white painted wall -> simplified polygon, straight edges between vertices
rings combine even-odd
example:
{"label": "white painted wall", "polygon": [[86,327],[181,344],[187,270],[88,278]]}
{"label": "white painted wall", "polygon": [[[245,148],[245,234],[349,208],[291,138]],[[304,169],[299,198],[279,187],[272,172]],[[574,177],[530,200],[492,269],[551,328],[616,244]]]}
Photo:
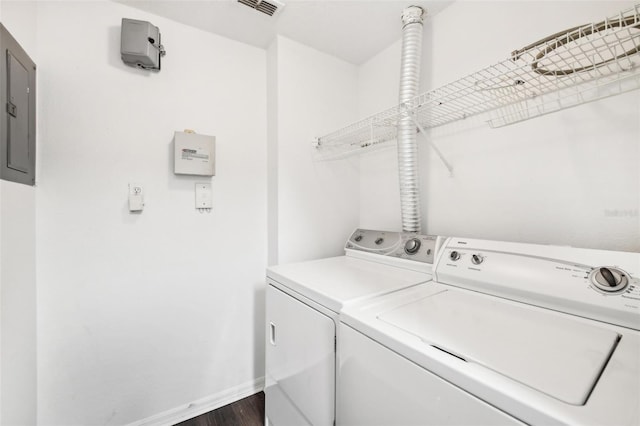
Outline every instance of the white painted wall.
{"label": "white painted wall", "polygon": [[[216,408],[214,404],[260,390],[263,373],[264,272],[267,257],[266,226],[266,52],[109,1],[86,2],[39,2],[38,23],[41,170],[39,178],[37,219],[38,247],[39,359],[38,422],[43,425],[69,425],[124,424],[164,413],[167,417],[196,409]],[[160,27],[167,55],[158,74],[125,66],[119,58],[120,22],[123,17],[147,20]],[[217,175],[212,179],[173,175],[172,132],[187,128],[216,136]],[[194,208],[194,182],[212,181],[214,211],[200,215]],[[127,185],[130,181],[144,185],[147,205],[141,215],[127,212]]]}
{"label": "white painted wall", "polygon": [[[35,187],[0,180],[0,425],[32,425],[36,423],[37,406],[36,345],[36,280]],[[34,61],[38,62],[36,47],[36,2],[3,0],[0,4],[0,16],[2,23]]]}
{"label": "white painted wall", "polygon": [[[441,162],[422,141],[419,147],[420,153],[423,230],[435,234],[636,251],[640,249],[640,168],[640,96],[638,91],[494,130],[483,123],[483,117],[469,119],[432,130],[431,137],[455,168],[451,178]],[[634,2],[562,2],[491,2],[459,1],[428,20],[425,26],[422,90],[432,89],[507,58],[510,52],[547,35],[579,24],[596,21],[631,6]],[[395,150],[361,158],[361,227],[400,229],[400,219]],[[400,45],[399,41],[359,68],[359,115],[363,116],[397,104]]]}
{"label": "white painted wall", "polygon": [[279,85],[278,74],[278,44],[277,39],[267,48],[267,123],[268,131],[267,136],[268,140],[267,145],[267,191],[268,195],[267,206],[268,261],[268,265],[274,265],[278,263],[279,251],[279,235],[278,210],[279,206],[278,201],[278,161],[279,157],[278,148],[279,117],[278,89]]}
{"label": "white painted wall", "polygon": [[271,263],[284,263],[337,255],[342,253],[345,240],[358,224],[359,199],[358,194],[358,159],[325,162],[314,161],[312,144],[313,138],[325,134],[354,120],[357,106],[357,67],[336,58],[283,37],[277,37],[267,54],[277,57],[270,69],[270,86],[277,95],[277,113],[270,112],[277,117],[277,130],[269,140],[278,155],[270,158],[270,179],[277,179],[277,207],[271,206],[272,214],[277,216],[277,234],[278,256],[270,259]]}
{"label": "white painted wall", "polygon": [[[375,151],[361,156],[359,185],[360,205],[360,228],[398,231],[402,229],[401,219],[398,168],[396,149],[394,145],[381,151]],[[401,43],[398,41],[359,67],[358,72],[358,114],[360,118],[382,111],[397,104],[399,92],[400,51]],[[398,17],[398,26],[402,20]]]}
{"label": "white painted wall", "polygon": [[36,369],[36,304],[35,231],[35,192],[32,187],[14,183],[2,181],[0,190],[1,198],[0,205],[1,251],[2,255],[0,259],[1,267],[0,281],[1,287],[0,306],[1,342],[0,376],[2,386],[1,425],[32,425],[36,423],[36,388],[37,384]]}
{"label": "white painted wall", "polygon": [[[3,328],[2,323],[3,308],[2,307],[2,271],[3,273],[2,258],[3,254],[1,241],[3,237],[2,227],[0,225],[0,424],[2,421],[3,411],[2,407],[3,405],[2,400],[3,396],[2,389],[2,383],[3,377],[1,364],[2,360],[1,356],[2,352],[2,340],[3,336],[2,329]],[[0,224],[2,220],[2,195],[3,191],[0,185]],[[2,4],[4,0],[0,0],[0,22],[2,22]]]}
{"label": "white painted wall", "polygon": [[[164,413],[180,415],[192,401],[203,406],[256,390],[263,372],[263,282],[265,262],[281,263],[340,254],[344,239],[355,226],[400,230],[395,151],[338,161],[314,162],[309,142],[315,137],[397,102],[400,43],[396,43],[359,68],[280,36],[266,52],[111,2],[17,2],[1,0],[0,18],[31,54],[38,45],[39,163],[37,190],[0,181],[0,302],[2,354],[0,412],[3,424],[17,412],[23,420],[34,416],[35,372],[22,367],[35,364],[35,255],[38,275],[38,420],[40,424],[124,424]],[[474,119],[431,132],[456,169],[453,179],[421,143],[424,227],[430,233],[631,250],[640,250],[638,144],[640,132],[640,102],[636,92],[498,130],[490,130]],[[511,50],[559,29],[594,20],[630,4],[557,2],[458,2],[426,24],[423,90],[440,85],[504,58]],[[203,179],[174,176],[171,171],[171,139],[174,131],[189,128],[218,137],[213,213],[201,216],[193,207],[193,184]],[[160,73],[148,73],[124,66],[118,57],[120,18],[147,19],[160,27],[168,53]],[[128,182],[139,182],[145,186],[147,205],[142,215],[131,215],[125,207]],[[19,348],[21,367],[7,375],[6,349]],[[12,374],[23,374],[22,394],[5,388],[17,380]],[[18,328],[5,328],[7,315],[21,320]]]}

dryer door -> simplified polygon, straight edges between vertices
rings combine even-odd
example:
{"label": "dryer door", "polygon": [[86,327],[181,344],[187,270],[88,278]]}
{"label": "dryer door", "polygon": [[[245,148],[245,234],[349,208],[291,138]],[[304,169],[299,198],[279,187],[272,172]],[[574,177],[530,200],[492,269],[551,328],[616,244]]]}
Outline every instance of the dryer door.
{"label": "dryer door", "polygon": [[266,385],[265,389],[266,403],[265,411],[269,423],[277,426],[332,425],[334,420],[335,388],[335,323],[331,318],[268,284],[266,294]]}

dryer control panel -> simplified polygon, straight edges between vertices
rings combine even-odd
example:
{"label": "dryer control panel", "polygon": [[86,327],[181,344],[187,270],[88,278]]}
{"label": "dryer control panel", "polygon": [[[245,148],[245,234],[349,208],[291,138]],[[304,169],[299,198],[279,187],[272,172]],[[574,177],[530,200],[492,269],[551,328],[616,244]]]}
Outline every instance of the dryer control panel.
{"label": "dryer control panel", "polygon": [[489,294],[613,324],[640,330],[640,253],[621,252],[553,246],[456,238],[449,238],[439,254],[434,269],[434,279],[441,283],[467,288]]}
{"label": "dryer control panel", "polygon": [[433,264],[437,247],[438,237],[434,236],[407,232],[401,232],[381,231],[362,229],[356,229],[349,238],[345,245],[345,250],[353,250],[359,252],[374,254],[424,263]]}

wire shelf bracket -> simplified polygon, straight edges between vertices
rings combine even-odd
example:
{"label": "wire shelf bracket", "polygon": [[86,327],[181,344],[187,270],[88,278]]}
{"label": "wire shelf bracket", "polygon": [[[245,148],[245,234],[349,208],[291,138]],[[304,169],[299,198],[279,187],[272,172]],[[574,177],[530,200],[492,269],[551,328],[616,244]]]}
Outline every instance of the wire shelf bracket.
{"label": "wire shelf bracket", "polygon": [[[572,28],[550,36],[515,51],[505,60],[443,86],[419,95],[405,105],[395,106],[316,139],[313,144],[317,158],[323,160],[341,158],[393,146],[396,138],[398,120],[409,113],[420,132],[426,137],[425,130],[484,113],[489,115],[487,122],[491,128],[497,128],[634,90],[640,89],[640,3],[600,22]],[[427,139],[451,174],[453,169],[438,149]]]}
{"label": "wire shelf bracket", "polygon": [[419,130],[420,133],[426,141],[438,156],[443,164],[449,172],[449,176],[453,177],[453,169],[452,165],[448,162],[438,147],[434,144],[432,140],[428,138],[426,133],[424,129],[416,119],[412,116],[415,124]]}

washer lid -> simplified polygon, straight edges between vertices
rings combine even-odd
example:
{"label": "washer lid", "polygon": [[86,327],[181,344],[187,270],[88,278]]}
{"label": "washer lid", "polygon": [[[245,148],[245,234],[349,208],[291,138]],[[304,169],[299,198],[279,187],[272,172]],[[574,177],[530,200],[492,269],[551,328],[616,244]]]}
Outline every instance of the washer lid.
{"label": "washer lid", "polygon": [[514,305],[493,297],[458,291],[446,290],[399,307],[380,315],[379,319],[418,337],[426,343],[470,362],[479,364],[523,384],[570,404],[583,405],[589,396],[617,343],[619,335],[614,331],[580,322],[569,316],[542,310],[525,305]]}

